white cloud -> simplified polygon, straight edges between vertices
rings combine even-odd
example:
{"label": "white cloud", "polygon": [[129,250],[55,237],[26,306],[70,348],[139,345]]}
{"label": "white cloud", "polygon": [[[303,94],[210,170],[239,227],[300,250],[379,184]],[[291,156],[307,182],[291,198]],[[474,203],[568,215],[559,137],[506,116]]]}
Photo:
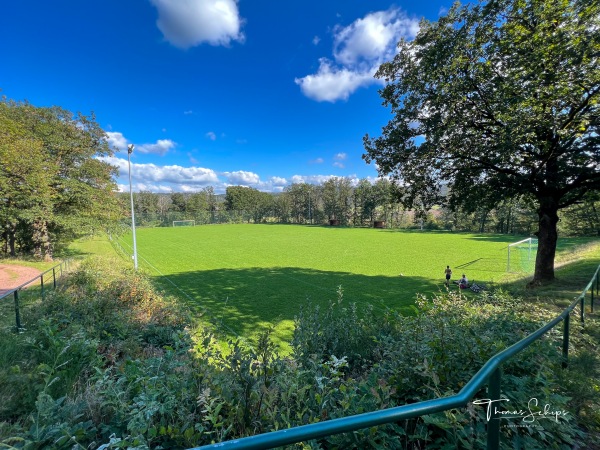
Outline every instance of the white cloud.
{"label": "white cloud", "polygon": [[166,154],[170,150],[176,146],[175,142],[169,139],[159,139],[156,143],[152,144],[142,144],[135,147],[135,148],[139,153],[148,154],[157,154],[162,156]]}
{"label": "white cloud", "polygon": [[299,85],[304,95],[314,100],[323,101],[334,102],[338,100],[347,100],[352,93],[356,91],[359,87],[375,83],[377,81],[373,78],[376,68],[368,72],[361,72],[346,68],[334,67],[328,59],[322,57],[318,72],[313,75],[308,75],[302,78],[296,78],[295,83]]}
{"label": "white cloud", "polygon": [[108,143],[110,147],[119,152],[123,152],[127,150],[128,141],[123,135],[122,133],[118,132],[106,132],[107,138]]}
{"label": "white cloud", "polygon": [[[334,177],[340,177],[335,175],[295,175],[289,178],[277,176],[272,176],[263,181],[258,174],[249,171],[217,172],[211,169],[196,167],[184,167],[176,165],[164,166],[149,164],[131,163],[133,191],[165,192],[195,192],[210,185],[219,194],[225,193],[227,186],[238,185],[250,187],[266,192],[282,192],[286,186],[292,183],[298,183],[321,184]],[[117,167],[120,174],[117,185],[120,192],[129,192],[129,185],[127,181],[128,171],[128,160],[116,157],[100,157],[99,159]],[[358,184],[359,178],[355,175],[348,175],[353,186]],[[369,180],[374,183],[374,178]]]}
{"label": "white cloud", "polygon": [[320,184],[325,182],[331,178],[336,177],[335,175],[293,175],[290,179],[290,183],[303,183],[316,184]]}
{"label": "white cloud", "polygon": [[329,58],[321,58],[317,73],[300,78],[296,78],[295,82],[299,85],[304,95],[314,100],[334,102],[338,100],[345,100],[360,87],[364,87],[380,82],[373,77],[380,64],[394,57],[396,50],[396,44],[401,38],[412,39],[418,31],[419,26],[418,20],[410,18],[398,8],[391,8],[386,11],[380,11],[369,14],[363,18],[358,19],[346,27],[338,26],[334,28],[333,56],[334,62]]}
{"label": "white cloud", "polygon": [[347,154],[342,152],[341,153],[337,153],[334,157],[334,159],[339,160],[343,160],[347,159]]}
{"label": "white cloud", "polygon": [[215,133],[211,131],[209,133],[208,131],[205,135],[207,138],[213,141],[217,140],[215,139],[217,138]]}
{"label": "white cloud", "polygon": [[320,157],[317,158],[308,162],[311,164],[322,164],[324,161],[324,159]]}
{"label": "white cloud", "polygon": [[143,183],[133,183],[133,189],[136,191],[148,191],[156,193],[167,193],[174,192],[173,187],[164,185],[159,185]]}
{"label": "white cloud", "polygon": [[313,45],[318,45],[321,40],[319,36],[315,36],[312,40]]}
{"label": "white cloud", "polygon": [[333,166],[340,168],[344,168],[345,166],[344,164],[338,161],[337,161],[333,163]]}
{"label": "white cloud", "polygon": [[[179,190],[177,186],[181,185],[204,186],[221,183],[215,171],[211,169],[196,167],[184,167],[176,165],[164,166],[160,166],[152,164],[131,163],[132,178],[139,184],[156,185],[160,183],[173,185]],[[104,157],[100,159],[112,165],[116,166],[119,170],[120,176],[125,177],[128,172],[128,162],[126,159],[114,157]]]}
{"label": "white cloud", "polygon": [[191,110],[187,110],[182,113],[185,115],[192,115],[193,113],[193,111]]}
{"label": "white cloud", "polygon": [[[134,151],[144,154],[157,154],[163,156],[170,150],[174,148],[177,144],[173,141],[169,139],[159,139],[156,143],[136,144]],[[126,152],[130,141],[120,132],[106,132],[108,144],[112,148],[117,152]]]}
{"label": "white cloud", "polygon": [[252,172],[244,171],[236,171],[234,172],[226,172],[222,173],[227,177],[227,183],[234,185],[239,185],[248,186],[257,185],[260,181],[260,176]]}
{"label": "white cloud", "polygon": [[201,44],[205,42],[215,46],[227,46],[233,41],[243,42],[244,36],[241,31],[242,21],[240,17],[236,0],[149,0],[158,10],[157,25],[167,41],[178,48],[186,49]]}
{"label": "white cloud", "polygon": [[274,186],[280,186],[282,187],[288,184],[288,182],[285,178],[274,176],[270,178],[269,182]]}
{"label": "white cloud", "polygon": [[337,27],[335,31],[334,44],[334,56],[337,62],[346,65],[353,65],[364,61],[371,62],[394,57],[396,44],[402,38],[412,39],[418,33],[418,20],[410,19],[399,9],[392,8],[388,10],[372,13],[346,27]]}

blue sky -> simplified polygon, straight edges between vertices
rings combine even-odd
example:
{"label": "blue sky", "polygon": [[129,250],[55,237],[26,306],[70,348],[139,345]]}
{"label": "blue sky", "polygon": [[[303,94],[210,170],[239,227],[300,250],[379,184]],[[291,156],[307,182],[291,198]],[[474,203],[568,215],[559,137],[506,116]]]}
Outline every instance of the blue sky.
{"label": "blue sky", "polygon": [[57,105],[87,114],[93,111],[100,125],[106,130],[116,154],[107,160],[120,168],[119,188],[127,191],[127,144],[134,144],[132,171],[134,189],[158,192],[193,192],[212,185],[220,193],[229,185],[243,185],[274,193],[294,182],[320,183],[332,176],[376,179],[377,171],[362,160],[364,134],[377,135],[390,118],[389,110],[383,107],[378,92],[382,85],[372,76],[378,66],[393,57],[397,40],[415,36],[420,18],[435,20],[451,6],[451,1],[386,1],[150,0],[58,1],[23,0],[3,2],[0,32],[0,93],[14,100],[27,100],[37,106]]}

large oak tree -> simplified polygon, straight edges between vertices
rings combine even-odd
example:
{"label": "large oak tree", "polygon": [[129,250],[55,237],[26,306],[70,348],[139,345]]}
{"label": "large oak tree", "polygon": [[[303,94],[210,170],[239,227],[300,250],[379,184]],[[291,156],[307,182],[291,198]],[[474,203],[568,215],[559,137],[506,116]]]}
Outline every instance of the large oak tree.
{"label": "large oak tree", "polygon": [[483,205],[492,206],[505,199],[522,197],[535,203],[539,217],[538,246],[534,283],[553,280],[557,237],[558,211],[581,200],[588,192],[600,189],[599,101],[600,91],[600,3],[596,0],[491,0],[461,7],[457,4],[437,22],[423,22],[414,41],[400,41],[397,57],[381,66],[376,75],[387,83],[380,92],[386,106],[391,107],[393,117],[383,129],[381,137],[364,136],[365,160],[377,162],[381,174],[391,174],[405,192],[403,199],[408,206],[440,200],[440,186],[448,186],[446,200],[451,207],[471,211]]}

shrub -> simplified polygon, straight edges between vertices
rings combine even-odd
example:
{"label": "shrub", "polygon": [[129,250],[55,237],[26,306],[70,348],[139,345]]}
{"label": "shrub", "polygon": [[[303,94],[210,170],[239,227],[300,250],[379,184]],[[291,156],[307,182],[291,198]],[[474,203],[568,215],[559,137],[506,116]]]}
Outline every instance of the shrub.
{"label": "shrub", "polygon": [[[522,338],[549,320],[549,315],[499,291],[470,299],[456,292],[417,300],[413,316],[403,316],[391,311],[381,313],[344,304],[342,290],[326,310],[308,306],[297,317],[290,358],[277,355],[268,329],[251,347],[235,340],[223,345],[205,329],[190,330],[185,309],[156,291],[145,277],[113,263],[91,260],[83,263],[66,290],[49,295],[26,334],[19,336],[1,331],[11,349],[0,352],[1,405],[0,445],[22,448],[186,448],[456,394],[491,356]],[[526,406],[532,397],[569,413],[568,421],[538,420],[536,428],[502,428],[504,448],[571,448],[583,440],[578,421],[591,428],[597,421],[597,386],[577,368],[583,367],[588,376],[598,376],[599,365],[595,354],[574,354],[572,371],[561,371],[560,344],[553,333],[503,366],[502,393],[515,405]],[[472,404],[464,408],[306,442],[304,447],[356,449],[369,448],[485,448],[486,408]],[[9,392],[24,392],[20,397]]]}

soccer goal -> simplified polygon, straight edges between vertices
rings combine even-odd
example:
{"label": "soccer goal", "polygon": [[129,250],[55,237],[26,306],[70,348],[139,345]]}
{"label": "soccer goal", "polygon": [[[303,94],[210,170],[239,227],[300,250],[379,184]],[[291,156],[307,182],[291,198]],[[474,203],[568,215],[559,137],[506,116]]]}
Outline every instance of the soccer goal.
{"label": "soccer goal", "polygon": [[188,226],[195,226],[195,220],[175,220],[177,221],[173,221],[173,227]]}
{"label": "soccer goal", "polygon": [[535,266],[538,244],[538,240],[535,238],[528,238],[508,245],[507,268],[507,272],[533,272]]}

